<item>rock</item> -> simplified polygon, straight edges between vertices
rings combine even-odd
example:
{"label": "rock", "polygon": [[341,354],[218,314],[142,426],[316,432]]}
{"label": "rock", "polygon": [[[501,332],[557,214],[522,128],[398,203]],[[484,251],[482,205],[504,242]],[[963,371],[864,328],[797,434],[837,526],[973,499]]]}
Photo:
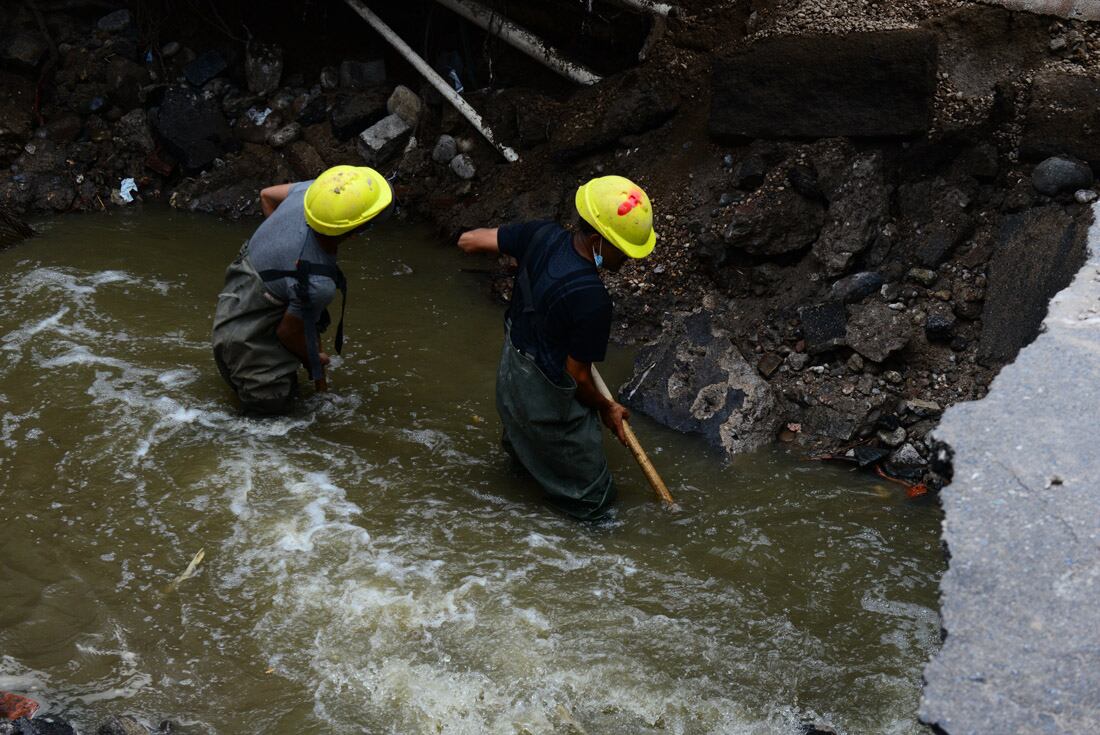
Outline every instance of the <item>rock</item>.
{"label": "rock", "polygon": [[245,70],[248,89],[253,95],[268,95],[277,89],[281,80],[283,68],[283,51],[279,45],[250,42],[247,46],[245,61]]}
{"label": "rock", "polygon": [[956,163],[959,168],[983,183],[989,183],[996,179],[1000,170],[1000,161],[998,151],[995,145],[990,142],[982,142],[964,152],[957,158]]}
{"label": "rock", "polygon": [[196,58],[184,67],[183,73],[188,82],[196,87],[201,87],[214,78],[218,76],[228,68],[228,61],[216,50],[208,50]]}
{"label": "rock", "polygon": [[805,198],[788,188],[777,192],[759,192],[733,207],[733,219],[722,235],[728,246],[755,255],[781,255],[802,250],[814,243],[825,219],[825,211],[821,205]]}
{"label": "rock", "polygon": [[738,162],[733,169],[732,180],[735,187],[744,190],[755,190],[764,182],[768,169],[766,162],[759,156],[750,156]]}
{"label": "rock", "polygon": [[1034,170],[1032,174],[1032,184],[1037,191],[1047,196],[1053,197],[1063,193],[1074,192],[1080,189],[1091,187],[1094,179],[1091,168],[1085,162],[1066,156],[1056,156],[1047,159],[1040,163]]}
{"label": "rock", "polygon": [[635,375],[621,391],[626,404],[679,431],[701,434],[731,455],[755,450],[772,442],[782,422],[781,406],[774,392],[743,357],[726,332],[716,326],[718,320],[714,314],[704,311],[676,319],[656,343],[642,348],[635,361]]}
{"label": "rock", "polygon": [[83,128],[83,123],[80,116],[71,113],[59,116],[51,120],[39,134],[45,132],[45,137],[56,143],[67,143],[76,139],[80,134]]}
{"label": "rock", "polygon": [[101,725],[96,731],[96,735],[149,735],[150,731],[131,717],[115,715],[111,717]]}
{"label": "rock", "polygon": [[119,33],[128,29],[131,24],[131,15],[129,10],[121,9],[101,17],[97,22],[97,28],[102,31],[110,33]]}
{"label": "rock", "polygon": [[857,374],[863,371],[865,366],[863,358],[857,353],[853,353],[846,362],[848,369],[853,373]]}
{"label": "rock", "polygon": [[955,316],[949,311],[945,310],[938,310],[928,314],[925,320],[924,327],[928,339],[934,341],[948,341],[952,338],[956,324]]}
{"label": "rock", "polygon": [[203,98],[191,90],[181,87],[173,87],[166,92],[160,106],[152,117],[153,128],[164,142],[166,147],[187,171],[197,171],[209,165],[213,160],[238,146],[230,129],[216,102]]}
{"label": "rock", "polygon": [[1096,133],[1100,128],[1100,78],[1059,71],[1051,70],[1036,74],[1031,90],[1031,100],[1026,110],[1020,147],[1021,156],[1030,160],[1038,160],[1057,155],[1069,155],[1085,161],[1094,167],[1100,167],[1100,137]]}
{"label": "rock", "polygon": [[385,92],[377,89],[369,92],[341,95],[337,97],[332,107],[331,114],[332,129],[337,138],[344,140],[358,135],[387,116],[386,106],[387,98]]}
{"label": "rock", "polygon": [[[712,135],[719,138],[834,137],[906,137],[926,133],[931,123],[933,98],[936,86],[936,42],[934,34],[923,30],[892,31],[811,36],[798,35],[766,38],[729,57],[715,61],[711,78],[712,94],[709,128]],[[874,73],[868,73],[867,61],[875,58]]]}
{"label": "rock", "polygon": [[920,418],[930,418],[942,414],[942,408],[938,403],[921,399],[912,398],[905,401],[905,410],[910,413]]}
{"label": "rock", "polygon": [[419,120],[422,104],[420,98],[410,89],[403,85],[398,85],[391,94],[387,102],[387,110],[389,114],[398,114],[409,126],[415,127]]}
{"label": "rock", "polygon": [[776,354],[768,352],[764,354],[759,360],[757,364],[758,371],[766,378],[770,378],[783,362],[783,358]]}
{"label": "rock", "polygon": [[340,78],[338,70],[335,67],[327,66],[322,68],[319,77],[319,83],[323,91],[331,91],[338,87]]}
{"label": "rock", "polygon": [[147,154],[153,151],[155,147],[152,130],[145,110],[141,108],[135,108],[119,119],[114,128],[114,135],[117,144],[124,148]]}
{"label": "rock", "polygon": [[786,177],[787,183],[797,192],[808,199],[817,201],[827,206],[829,202],[822,190],[819,183],[816,171],[808,166],[796,165],[789,170]]}
{"label": "rock", "polygon": [[801,417],[802,431],[805,436],[819,437],[842,442],[849,441],[855,434],[859,426],[859,422],[847,409],[839,410],[827,406],[819,405],[807,409]]}
{"label": "rock", "polygon": [[990,262],[987,288],[978,353],[978,361],[986,365],[1002,364],[1012,360],[1020,349],[1036,337],[1050,299],[1070,282],[1086,257],[1085,230],[1057,204],[1004,216],[998,237],[998,246]]}
{"label": "rock", "polygon": [[787,355],[786,361],[792,370],[797,371],[802,371],[808,363],[810,359],[809,355],[805,353],[792,352]]}
{"label": "rock", "polygon": [[550,140],[558,160],[573,160],[616,143],[625,136],[639,134],[658,127],[674,115],[680,104],[680,96],[677,90],[653,75],[632,69],[624,74],[605,79],[601,84],[584,88],[572,96],[571,104],[590,112],[584,116],[562,116],[556,122]]}
{"label": "rock", "polygon": [[882,275],[876,272],[863,271],[840,279],[833,284],[829,293],[831,299],[844,303],[851,303],[859,301],[879,290],[884,282]]}
{"label": "rock", "polygon": [[[20,718],[10,722],[0,721],[0,728],[6,725],[11,725],[11,735],[77,735],[76,730],[69,724],[60,718],[52,716],[40,716],[33,719]],[[0,734],[4,730],[0,729]]]}
{"label": "rock", "polygon": [[1074,199],[1081,204],[1090,204],[1096,201],[1100,196],[1096,191],[1089,189],[1083,189],[1075,192]]}
{"label": "rock", "polygon": [[903,377],[898,371],[892,370],[888,370],[883,373],[883,378],[889,383],[896,385],[900,385],[903,381]]}
{"label": "rock", "polygon": [[932,287],[938,279],[936,272],[926,268],[913,268],[908,271],[907,276],[909,279],[922,285],[928,288]]}
{"label": "rock", "polygon": [[852,454],[860,468],[866,468],[877,464],[888,456],[890,452],[878,447],[871,447],[864,445],[855,447],[852,451]]}
{"label": "rock", "polygon": [[[905,443],[893,452],[886,464],[886,472],[893,476],[909,480],[919,480],[923,475],[929,463],[920,454],[912,443]],[[904,428],[897,431],[905,432]]]}
{"label": "rock", "polygon": [[455,156],[450,163],[450,169],[455,175],[464,180],[472,179],[476,174],[476,169],[472,160],[468,154],[463,153]]}
{"label": "rock", "polygon": [[847,320],[847,312],[845,306],[837,301],[819,305],[804,307],[798,311],[807,352],[812,355],[827,351],[836,347],[846,344]]}
{"label": "rock", "polygon": [[438,163],[447,164],[457,155],[457,146],[455,140],[452,136],[443,134],[439,137],[432,151],[432,159]]}
{"label": "rock", "polygon": [[383,60],[379,59],[365,62],[348,60],[341,62],[338,75],[340,87],[356,90],[364,90],[381,84],[386,81],[386,68]]}
{"label": "rock", "polygon": [[877,434],[879,440],[885,445],[889,447],[896,447],[901,445],[907,437],[907,432],[905,428],[899,426],[891,431],[880,430]]}
{"label": "rock", "polygon": [[830,205],[820,234],[813,244],[813,254],[822,263],[827,274],[837,276],[848,270],[854,258],[868,248],[878,235],[882,224],[887,220],[892,189],[887,183],[881,153],[871,153],[858,156],[851,162],[848,176],[830,198]]}
{"label": "rock", "polygon": [[161,51],[161,55],[165,58],[170,58],[176,55],[182,48],[181,44],[177,41],[171,41],[162,46]]}
{"label": "rock", "polygon": [[820,722],[815,721],[813,722],[807,722],[802,724],[802,735],[837,735],[838,731],[831,726]]}
{"label": "rock", "polygon": [[328,167],[314,147],[305,141],[295,141],[288,145],[284,153],[289,164],[299,180],[308,180],[314,178]]}
{"label": "rock", "polygon": [[298,111],[295,121],[304,126],[312,125],[326,121],[330,116],[330,110],[329,103],[325,96],[319,95],[310,98]]}
{"label": "rock", "polygon": [[411,131],[410,126],[399,116],[392,113],[362,132],[357,141],[357,148],[360,155],[368,165],[373,166],[383,163],[393,157],[403,146]]}
{"label": "rock", "polygon": [[272,146],[276,148],[281,148],[298,139],[301,135],[302,129],[298,123],[293,122],[280,128],[274,132],[268,137],[267,142]]}
{"label": "rock", "polygon": [[903,314],[890,309],[887,305],[877,301],[866,304],[851,307],[851,318],[847,321],[846,338],[847,344],[862,356],[875,362],[882,362],[891,354],[906,347],[911,339],[912,329],[910,320]]}
{"label": "rock", "polygon": [[39,35],[34,33],[20,32],[0,42],[0,59],[18,64],[32,69],[37,67],[49,50],[47,42]]}

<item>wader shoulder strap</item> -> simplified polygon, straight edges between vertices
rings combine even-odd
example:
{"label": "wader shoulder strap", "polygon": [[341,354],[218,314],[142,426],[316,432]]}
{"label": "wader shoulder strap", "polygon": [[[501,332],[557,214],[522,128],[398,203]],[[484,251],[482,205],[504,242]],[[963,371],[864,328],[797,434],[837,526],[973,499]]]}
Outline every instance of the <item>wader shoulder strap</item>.
{"label": "wader shoulder strap", "polygon": [[341,314],[335,337],[335,348],[337,355],[342,352],[344,318],[347,300],[347,284],[345,276],[337,266],[317,263],[299,259],[294,270],[267,269],[258,272],[259,277],[266,282],[288,277],[296,279],[295,292],[308,312],[308,318],[304,319],[306,332],[307,352],[309,358],[311,379],[317,380],[323,377],[319,358],[317,322],[321,315],[314,313],[310,293],[310,276],[315,275],[328,278],[334,282],[342,297]]}
{"label": "wader shoulder strap", "polygon": [[[544,333],[545,316],[557,303],[561,299],[560,291],[550,303],[541,303],[547,301],[548,292],[544,291],[542,302],[536,302],[531,273],[536,272],[544,275],[546,263],[552,254],[551,249],[547,245],[549,231],[555,226],[551,223],[536,231],[529,249],[539,246],[536,254],[525,260],[516,278],[516,289],[521,294],[523,301],[522,313],[530,317],[536,331],[540,334]],[[588,271],[590,267],[584,266],[563,275],[560,280],[566,281],[574,276]]]}

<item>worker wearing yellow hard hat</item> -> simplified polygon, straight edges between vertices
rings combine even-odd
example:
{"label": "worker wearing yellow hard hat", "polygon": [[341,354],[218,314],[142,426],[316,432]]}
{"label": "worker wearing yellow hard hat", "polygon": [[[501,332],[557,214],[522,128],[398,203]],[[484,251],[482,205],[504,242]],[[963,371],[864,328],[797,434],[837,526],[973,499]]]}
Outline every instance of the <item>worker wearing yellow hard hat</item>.
{"label": "worker wearing yellow hard hat", "polygon": [[572,230],[547,220],[471,230],[460,235],[457,245],[466,253],[508,254],[518,262],[512,298],[505,321],[505,340],[497,374],[496,401],[503,428],[502,443],[511,456],[539,482],[550,501],[575,517],[594,520],[606,514],[616,494],[602,445],[601,422],[625,444],[624,420],[630,416],[628,410],[616,401],[602,396],[592,376],[592,364],[605,359],[612,321],[612,301],[600,275],[604,271],[617,271],[630,259],[643,258],[653,250],[656,240],[651,202],[639,185],[619,175],[595,178],[578,188],[575,198],[577,218]]}
{"label": "worker wearing yellow hard hat", "polygon": [[[387,180],[372,168],[342,165],[325,170],[315,180],[267,187],[260,192],[260,203],[265,219],[226,271],[225,285],[218,298],[213,327],[213,354],[220,373],[239,399],[243,412],[255,414],[279,414],[289,409],[297,388],[297,368],[305,366],[318,391],[328,390],[325,368],[331,360],[321,347],[320,335],[331,323],[327,308],[340,290],[343,308],[346,304],[346,281],[337,264],[338,247],[344,240],[389,213],[394,197]],[[342,314],[333,340],[338,354],[343,340]]]}

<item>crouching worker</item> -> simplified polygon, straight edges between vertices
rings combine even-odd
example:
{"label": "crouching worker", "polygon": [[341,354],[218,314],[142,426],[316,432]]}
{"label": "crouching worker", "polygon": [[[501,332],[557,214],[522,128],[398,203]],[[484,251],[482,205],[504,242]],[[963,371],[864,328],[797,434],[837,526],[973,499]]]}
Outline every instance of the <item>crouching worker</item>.
{"label": "crouching worker", "polygon": [[503,253],[518,260],[511,303],[505,321],[505,339],[497,376],[496,403],[503,426],[503,445],[510,455],[532,474],[554,504],[579,519],[594,520],[605,514],[616,496],[603,448],[600,421],[625,444],[623,420],[630,417],[625,407],[602,396],[593,381],[591,365],[605,358],[612,320],[612,301],[602,281],[601,269],[617,272],[629,258],[643,258],[652,251],[656,239],[650,200],[639,187],[623,177],[608,176],[591,180],[576,191],[577,225],[573,233],[552,222],[535,222],[468,231],[459,237],[458,246],[465,252]]}
{"label": "crouching worker", "polygon": [[343,308],[346,304],[346,281],[336,262],[339,244],[388,210],[392,201],[391,187],[379,173],[367,167],[337,166],[324,171],[315,181],[273,186],[261,191],[261,206],[266,219],[246,243],[226,271],[225,285],[218,298],[213,327],[213,353],[220,373],[239,398],[244,414],[280,414],[289,410],[297,388],[297,370],[304,364],[318,391],[327,391],[325,369],[330,357],[323,351],[319,336],[331,322],[327,309],[338,289],[342,295],[342,311],[334,342],[336,353],[341,351],[343,336]]}

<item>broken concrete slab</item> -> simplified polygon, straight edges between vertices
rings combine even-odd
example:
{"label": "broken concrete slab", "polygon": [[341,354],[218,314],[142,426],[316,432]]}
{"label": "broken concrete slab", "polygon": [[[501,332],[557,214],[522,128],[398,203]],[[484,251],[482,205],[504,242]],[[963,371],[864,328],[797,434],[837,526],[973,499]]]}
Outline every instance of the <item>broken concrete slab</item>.
{"label": "broken concrete slab", "polygon": [[1039,15],[1056,16],[1073,20],[1088,20],[1095,21],[1100,20],[1100,4],[1093,0],[978,0],[987,4],[998,5],[1012,10],[1028,12]]}
{"label": "broken concrete slab", "polygon": [[1061,206],[1055,204],[1005,216],[1001,226],[998,246],[989,266],[988,286],[982,316],[982,328],[977,358],[982,365],[1009,362],[1022,347],[1034,339],[1044,318],[1050,298],[1069,283],[1085,258],[1085,236],[1075,219],[1066,213]]}
{"label": "broken concrete slab", "polygon": [[402,148],[412,129],[402,117],[396,114],[390,114],[361,133],[357,141],[357,148],[361,156],[368,165],[373,166],[383,163],[391,158]]}
{"label": "broken concrete slab", "polygon": [[936,39],[933,33],[922,30],[893,31],[815,36],[785,36],[766,38],[714,64],[710,133],[719,138],[833,137],[906,137],[926,133],[931,123],[936,70]]}
{"label": "broken concrete slab", "polygon": [[1096,692],[1100,690],[1100,608],[1095,604],[1100,565],[1100,493],[1096,493],[1097,456],[1096,437],[1100,430],[1100,373],[1097,356],[1100,352],[1100,226],[1094,224],[1089,234],[1089,258],[1068,287],[1054,296],[1043,324],[1046,330],[997,376],[986,398],[949,407],[933,436],[953,451],[953,480],[940,494],[945,513],[944,538],[950,554],[949,567],[941,582],[942,624],[947,636],[943,647],[924,670],[925,685],[919,718],[947,735],[990,732],[1062,734],[1090,732],[1096,726]]}

